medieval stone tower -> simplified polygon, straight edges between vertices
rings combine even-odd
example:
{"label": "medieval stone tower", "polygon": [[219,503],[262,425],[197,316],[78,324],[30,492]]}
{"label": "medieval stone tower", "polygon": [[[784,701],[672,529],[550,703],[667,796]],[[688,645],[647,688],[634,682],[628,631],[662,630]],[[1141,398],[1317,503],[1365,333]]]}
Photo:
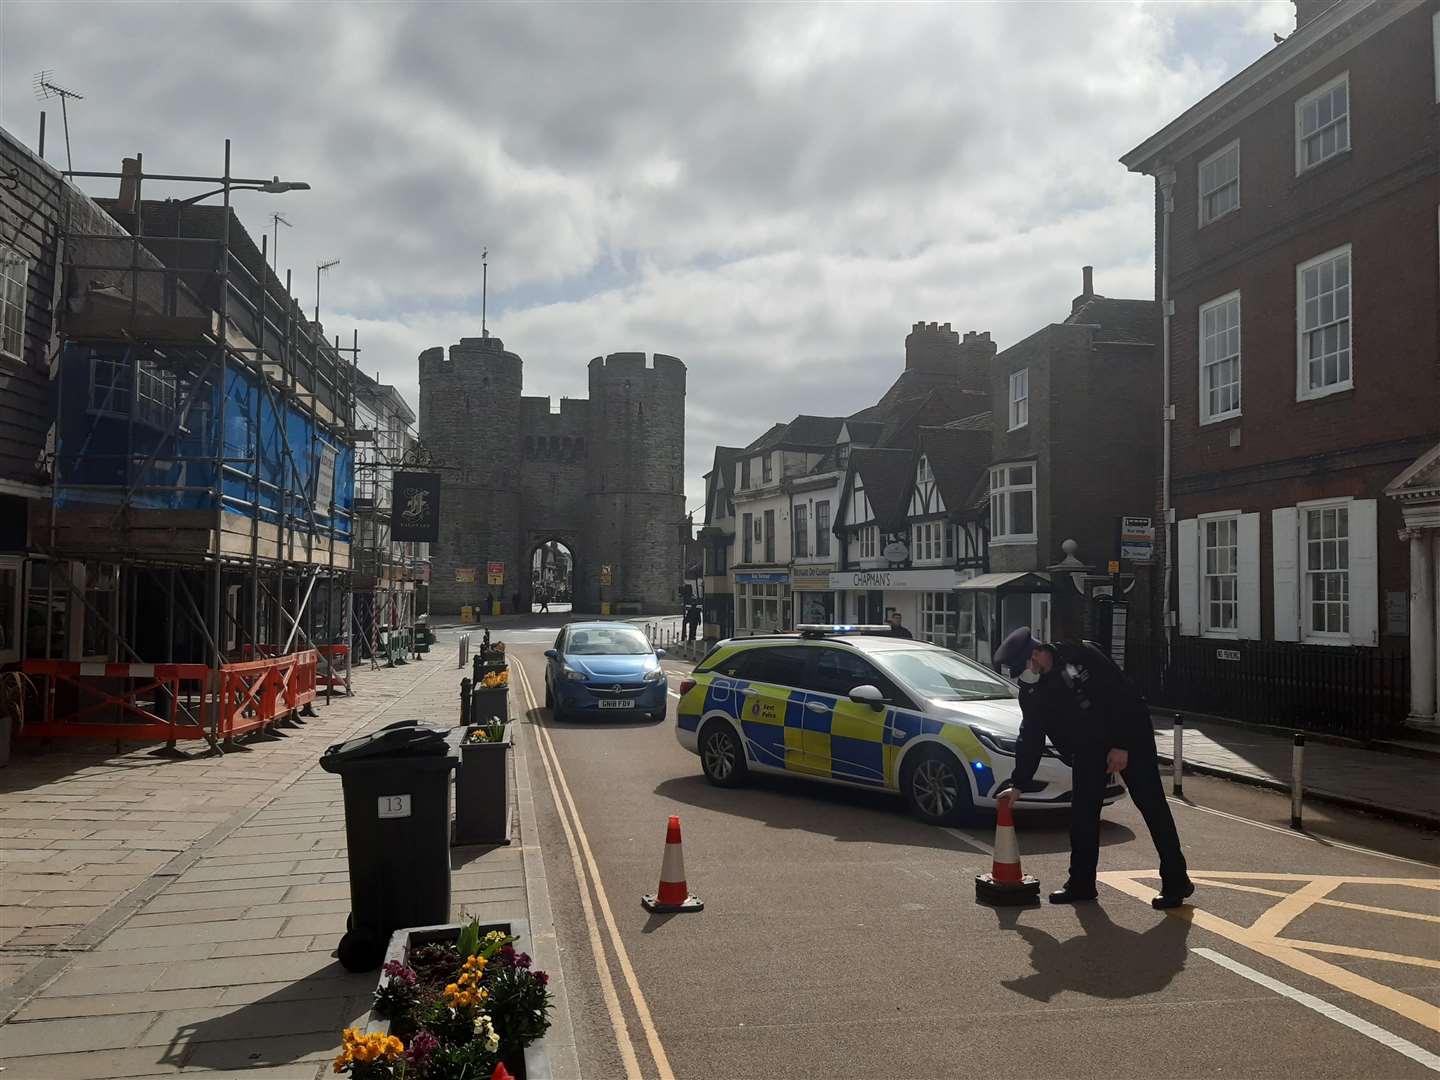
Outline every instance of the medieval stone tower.
{"label": "medieval stone tower", "polygon": [[[561,540],[574,555],[574,610],[594,613],[607,601],[615,613],[674,611],[682,570],[681,527],[684,520],[684,406],[686,370],[681,360],[660,354],[618,353],[589,362],[589,399],[563,399],[555,411],[549,398],[523,396],[521,358],[493,337],[463,339],[448,352],[435,347],[419,355],[420,435],[442,470],[440,541],[431,548],[431,610],[445,614],[483,601],[487,593],[504,600],[506,612],[518,592],[522,611],[528,611],[532,554],[548,540]],[[486,584],[486,566],[503,562],[504,586]]]}

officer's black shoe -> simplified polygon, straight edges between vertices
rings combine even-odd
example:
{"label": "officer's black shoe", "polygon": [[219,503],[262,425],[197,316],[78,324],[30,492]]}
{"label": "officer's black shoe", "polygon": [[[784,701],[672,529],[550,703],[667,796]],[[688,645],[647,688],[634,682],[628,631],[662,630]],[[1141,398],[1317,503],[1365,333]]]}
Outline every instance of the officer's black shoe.
{"label": "officer's black shoe", "polygon": [[1163,891],[1151,900],[1152,907],[1157,910],[1165,910],[1182,906],[1187,898],[1194,894],[1195,888],[1193,883],[1187,881],[1184,887],[1176,891]]}
{"label": "officer's black shoe", "polygon": [[1048,899],[1051,904],[1067,904],[1071,903],[1093,901],[1098,899],[1098,891],[1093,888],[1087,889],[1077,888],[1067,885],[1061,889],[1050,893]]}

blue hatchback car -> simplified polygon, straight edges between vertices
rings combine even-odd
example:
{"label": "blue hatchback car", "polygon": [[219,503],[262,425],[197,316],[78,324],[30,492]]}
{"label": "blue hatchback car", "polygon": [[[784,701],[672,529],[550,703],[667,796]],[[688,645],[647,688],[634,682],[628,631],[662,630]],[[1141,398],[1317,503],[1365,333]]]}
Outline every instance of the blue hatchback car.
{"label": "blue hatchback car", "polygon": [[665,653],[653,647],[643,632],[629,624],[621,622],[574,622],[562,628],[553,648],[546,651],[545,702],[555,720],[588,717],[643,715],[655,722],[665,719],[668,689],[666,676],[658,661]]}

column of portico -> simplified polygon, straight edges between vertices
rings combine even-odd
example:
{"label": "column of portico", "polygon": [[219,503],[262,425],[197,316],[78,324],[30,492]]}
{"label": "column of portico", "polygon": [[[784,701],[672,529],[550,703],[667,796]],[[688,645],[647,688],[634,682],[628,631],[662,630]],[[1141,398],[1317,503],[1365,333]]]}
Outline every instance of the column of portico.
{"label": "column of portico", "polygon": [[1400,530],[1400,539],[1408,541],[1410,558],[1410,592],[1409,617],[1411,701],[1409,721],[1413,724],[1429,727],[1436,723],[1437,701],[1437,670],[1440,666],[1437,645],[1440,640],[1440,607],[1436,603],[1440,590],[1440,529],[1410,527]]}

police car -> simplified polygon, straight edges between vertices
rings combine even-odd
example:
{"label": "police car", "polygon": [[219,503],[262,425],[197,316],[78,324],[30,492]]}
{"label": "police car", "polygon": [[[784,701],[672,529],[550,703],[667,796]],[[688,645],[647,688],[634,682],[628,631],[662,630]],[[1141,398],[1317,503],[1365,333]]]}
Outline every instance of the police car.
{"label": "police car", "polygon": [[[682,746],[699,756],[705,777],[721,787],[741,787],[751,771],[803,776],[851,786],[899,792],[920,819],[942,826],[962,822],[972,809],[995,806],[995,792],[1012,771],[1021,715],[1014,685],[961,655],[932,644],[890,636],[889,626],[801,625],[797,634],[724,640],[681,682],[676,735]],[[1070,769],[1047,749],[1033,781],[1019,797],[1025,806],[1069,806],[1071,789]],[[1105,796],[1108,804],[1125,793],[1113,776]]]}

